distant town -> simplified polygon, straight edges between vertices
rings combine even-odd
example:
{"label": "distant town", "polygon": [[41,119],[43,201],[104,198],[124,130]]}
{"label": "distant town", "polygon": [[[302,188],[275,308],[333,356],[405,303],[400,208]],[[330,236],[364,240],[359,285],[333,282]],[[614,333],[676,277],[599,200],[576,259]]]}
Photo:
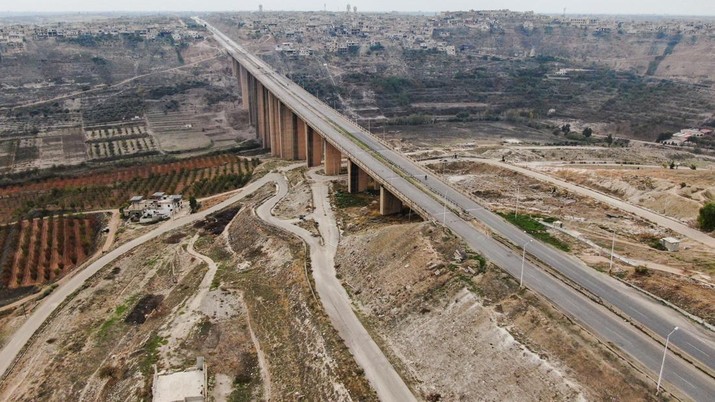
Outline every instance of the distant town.
{"label": "distant town", "polygon": [[[432,50],[452,55],[467,49],[470,45],[454,43],[446,29],[459,28],[492,33],[515,28],[528,32],[536,30],[550,31],[562,27],[576,27],[594,34],[651,34],[708,35],[715,34],[715,22],[708,20],[659,19],[654,21],[632,17],[573,16],[569,15],[557,16],[506,10],[495,10],[443,12],[433,16],[419,16],[391,13],[364,13],[349,7],[345,12],[243,12],[234,17],[238,25],[258,36],[268,34],[285,39],[275,50],[291,55],[308,56],[319,50],[332,53],[355,53],[362,54],[389,44],[415,50]],[[23,52],[27,38],[40,39],[78,39],[84,37],[130,35],[149,40],[168,37],[177,42],[202,38],[204,33],[185,19],[179,18],[176,23],[159,23],[144,25],[129,24],[121,25],[114,20],[107,22],[53,22],[34,24],[4,24],[0,20],[0,53]]]}

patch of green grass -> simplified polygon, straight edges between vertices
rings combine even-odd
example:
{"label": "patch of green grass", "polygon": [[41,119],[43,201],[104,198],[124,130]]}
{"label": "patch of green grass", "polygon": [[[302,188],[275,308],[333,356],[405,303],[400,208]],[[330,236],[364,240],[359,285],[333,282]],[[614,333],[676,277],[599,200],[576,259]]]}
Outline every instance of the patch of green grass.
{"label": "patch of green grass", "polygon": [[114,326],[115,324],[123,319],[129,308],[131,306],[138,300],[140,294],[136,294],[127,299],[123,304],[119,305],[108,319],[102,323],[97,332],[97,340],[102,341],[106,339],[110,331]]}
{"label": "patch of green grass", "polygon": [[464,285],[469,291],[479,296],[483,296],[483,292],[478,288],[470,276],[460,273],[457,276],[458,278]]}
{"label": "patch of green grass", "polygon": [[163,345],[167,344],[169,342],[166,339],[156,334],[153,334],[144,346],[144,355],[142,360],[140,364],[140,369],[143,374],[147,376],[153,373],[153,366],[158,362],[159,354],[158,349]]}
{"label": "patch of green grass", "polygon": [[228,399],[229,402],[247,402],[255,400],[254,397],[255,387],[258,385],[254,382],[244,382],[236,380],[234,383],[234,388]]}
{"label": "patch of green grass", "polygon": [[335,204],[338,208],[361,207],[369,205],[371,200],[364,194],[352,194],[347,192],[341,191],[336,191],[334,194],[335,200]]}
{"label": "patch of green grass", "polygon": [[545,222],[549,223],[553,223],[553,222],[557,221],[557,218],[548,216],[541,216],[541,219]]}
{"label": "patch of green grass", "polygon": [[566,243],[554,237],[548,233],[545,226],[534,218],[538,216],[530,215],[515,215],[511,213],[499,213],[499,215],[506,219],[506,220],[530,234],[535,238],[566,252],[570,251],[570,246]]}
{"label": "patch of green grass", "polygon": [[51,285],[43,291],[38,300],[40,300],[50,295],[58,286],[56,283]]}
{"label": "patch of green grass", "polygon": [[474,253],[469,253],[468,255],[468,259],[473,260],[475,260],[479,262],[479,268],[478,273],[482,273],[486,272],[486,267],[487,261],[482,255]]}
{"label": "patch of green grass", "polygon": [[628,272],[626,271],[617,271],[619,272],[615,272],[613,275],[621,279],[625,279],[628,275]]}
{"label": "patch of green grass", "polygon": [[229,268],[228,264],[224,262],[220,262],[222,263],[217,263],[217,271],[214,277],[210,286],[210,290],[214,290],[218,288],[221,284],[223,275]]}
{"label": "patch of green grass", "polygon": [[220,265],[220,263],[229,260],[233,255],[222,245],[218,245],[213,247],[212,247],[206,255],[218,264]]}
{"label": "patch of green grass", "polygon": [[651,248],[662,251],[667,251],[667,250],[663,244],[662,244],[658,238],[654,238],[649,241],[648,244]]}

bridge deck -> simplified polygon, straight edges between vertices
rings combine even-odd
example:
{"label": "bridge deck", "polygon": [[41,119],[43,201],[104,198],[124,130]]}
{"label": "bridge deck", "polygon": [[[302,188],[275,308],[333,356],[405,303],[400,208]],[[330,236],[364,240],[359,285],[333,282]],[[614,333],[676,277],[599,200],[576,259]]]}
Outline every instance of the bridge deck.
{"label": "bridge deck", "polygon": [[[595,271],[574,258],[534,239],[528,249],[529,253],[553,269],[566,279],[620,312],[633,323],[627,322],[558,278],[527,261],[524,270],[524,284],[544,296],[597,335],[624,350],[654,374],[659,371],[663,337],[676,325],[682,329],[670,341],[677,351],[698,367],[681,358],[670,359],[663,378],[695,400],[709,400],[715,393],[715,382],[711,374],[715,369],[715,340],[712,333],[675,312],[604,274]],[[217,39],[237,61],[297,115],[323,136],[329,142],[412,209],[429,219],[443,224],[466,241],[469,246],[515,277],[519,277],[522,257],[503,244],[477,230],[475,226],[463,219],[462,215],[477,219],[519,248],[532,238],[441,180],[436,176],[403,155],[388,148],[375,137],[274,70],[264,62],[249,53],[215,28],[206,24]],[[458,214],[445,206],[452,205]]]}

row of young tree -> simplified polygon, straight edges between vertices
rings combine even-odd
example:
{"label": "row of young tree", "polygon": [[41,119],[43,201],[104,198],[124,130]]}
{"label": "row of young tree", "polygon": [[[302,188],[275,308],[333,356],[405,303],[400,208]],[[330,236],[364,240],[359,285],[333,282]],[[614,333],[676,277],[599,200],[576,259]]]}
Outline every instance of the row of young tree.
{"label": "row of young tree", "polygon": [[0,285],[10,288],[34,285],[52,280],[69,269],[81,263],[94,252],[102,221],[100,214],[68,216],[57,215],[29,220],[23,220],[10,225],[0,226],[0,243],[2,250],[0,257]]}
{"label": "row of young tree", "polygon": [[[251,179],[253,170],[260,162],[257,158],[252,159],[235,159],[216,166],[191,169],[177,166],[174,170],[152,173],[145,177],[136,176],[128,180],[120,180],[112,184],[62,187],[42,193],[15,195],[24,199],[13,213],[14,219],[20,219],[30,214],[46,215],[52,211],[77,211],[119,207],[133,195],[146,195],[158,191],[174,194],[182,194],[186,197],[202,197],[242,187]],[[14,198],[0,199],[0,204],[10,205]]]}

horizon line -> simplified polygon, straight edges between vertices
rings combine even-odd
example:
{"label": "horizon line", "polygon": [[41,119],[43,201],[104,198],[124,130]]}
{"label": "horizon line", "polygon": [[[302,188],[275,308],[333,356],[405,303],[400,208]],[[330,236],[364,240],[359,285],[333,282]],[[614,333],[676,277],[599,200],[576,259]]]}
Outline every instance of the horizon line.
{"label": "horizon line", "polygon": [[[288,12],[319,12],[346,13],[345,10],[265,10],[261,11],[252,9],[234,10],[227,9],[223,10],[155,10],[117,9],[115,10],[82,10],[50,11],[28,10],[18,11],[0,10],[0,15],[7,14],[24,14],[28,15],[57,14],[69,14],[84,13],[88,14],[119,13],[125,12],[134,13],[231,13],[246,12],[257,13],[261,12],[265,13]],[[508,10],[509,11],[522,13],[531,12],[535,14],[550,15],[567,15],[618,16],[647,16],[670,17],[715,17],[715,14],[659,14],[637,13],[610,13],[606,12],[592,13],[575,13],[547,12]],[[371,10],[359,11],[358,14],[362,13],[369,14],[406,13],[428,13],[486,11],[499,11],[502,9],[489,9],[473,10],[390,10],[381,11]]]}

